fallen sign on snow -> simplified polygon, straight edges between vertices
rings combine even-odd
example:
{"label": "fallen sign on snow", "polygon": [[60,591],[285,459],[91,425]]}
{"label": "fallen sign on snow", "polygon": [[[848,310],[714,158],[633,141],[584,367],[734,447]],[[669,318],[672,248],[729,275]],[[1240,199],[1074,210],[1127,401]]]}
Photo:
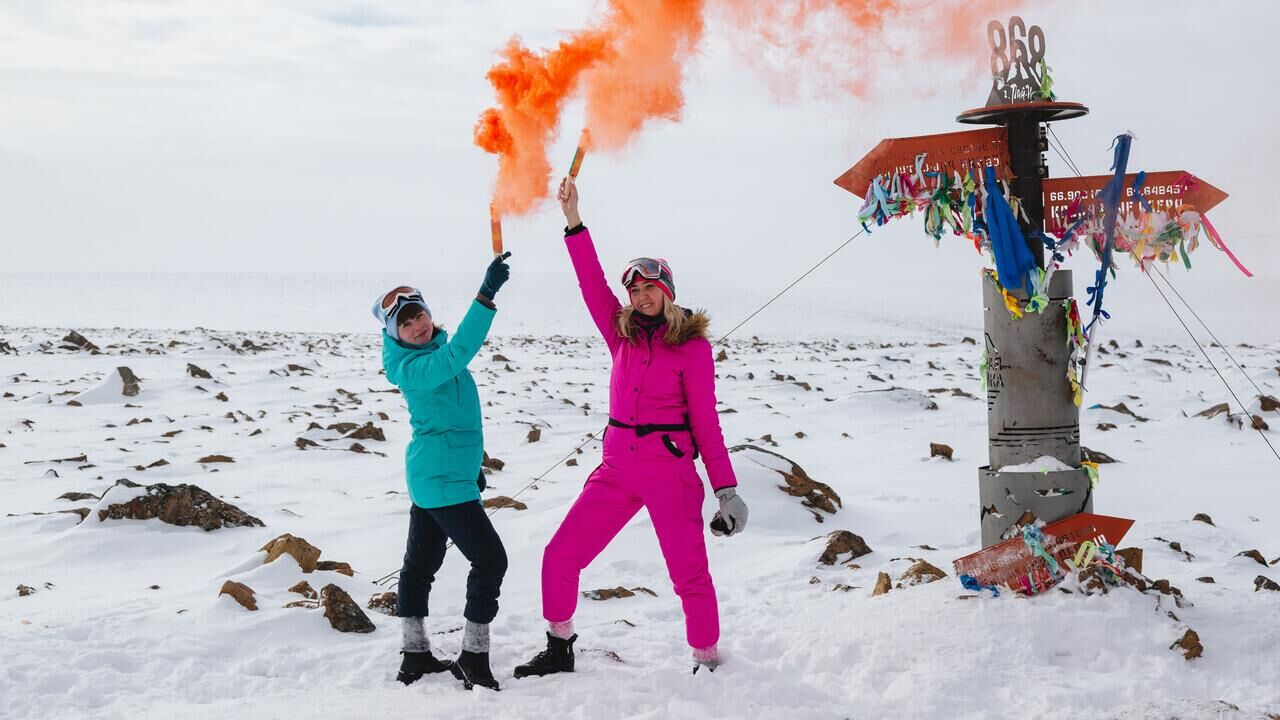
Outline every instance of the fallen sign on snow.
{"label": "fallen sign on snow", "polygon": [[[1041,530],[1043,538],[1040,548],[1034,549],[1021,535],[953,561],[953,565],[958,576],[969,576],[983,586],[994,586],[1028,594],[1035,594],[1055,585],[1062,577],[1061,573],[1054,573],[1045,559],[1045,553],[1059,563],[1079,569],[1088,563],[1095,553],[1090,550],[1104,546],[1116,546],[1135,521],[1129,519],[1086,513],[1079,513],[1045,526]],[[1079,563],[1081,552],[1087,553],[1088,559]]]}

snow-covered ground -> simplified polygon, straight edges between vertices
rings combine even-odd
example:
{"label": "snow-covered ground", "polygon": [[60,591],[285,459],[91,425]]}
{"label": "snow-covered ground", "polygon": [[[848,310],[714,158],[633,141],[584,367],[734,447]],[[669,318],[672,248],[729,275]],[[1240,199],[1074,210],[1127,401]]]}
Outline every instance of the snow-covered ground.
{"label": "snow-covered ground", "polygon": [[[472,365],[486,410],[487,450],[506,464],[490,476],[486,497],[517,494],[528,510],[499,510],[493,517],[512,559],[494,629],[493,664],[503,692],[464,692],[452,678],[432,676],[407,689],[396,682],[398,620],[369,611],[377,631],[364,635],[336,633],[318,609],[283,608],[296,581],[343,586],[361,606],[382,589],[373,582],[398,567],[408,518],[401,464],[409,427],[402,402],[381,377],[374,334],[80,329],[104,354],[54,350],[67,329],[0,327],[16,354],[0,354],[0,710],[2,718],[303,717],[318,711],[334,717],[669,718],[1261,718],[1280,710],[1280,592],[1253,589],[1259,574],[1280,581],[1280,565],[1263,566],[1236,553],[1257,548],[1268,562],[1280,558],[1280,465],[1254,430],[1194,414],[1230,398],[1194,346],[1126,341],[1098,359],[1085,405],[1122,403],[1143,420],[1104,408],[1081,411],[1083,444],[1121,461],[1103,466],[1094,509],[1137,520],[1123,545],[1144,548],[1146,575],[1171,580],[1189,603],[1124,589],[1103,596],[975,597],[956,581],[950,563],[978,546],[977,467],[986,464],[986,415],[977,373],[981,350],[953,329],[800,340],[739,332],[718,367],[724,433],[731,444],[751,442],[788,457],[839,494],[844,507],[823,522],[782,491],[768,456],[746,450],[733,455],[752,520],[742,536],[708,539],[722,615],[724,667],[692,676],[680,613],[646,515],[641,513],[583,576],[583,589],[644,586],[657,594],[580,603],[577,673],[516,682],[509,673],[543,645],[538,586],[541,549],[600,456],[598,443],[520,492],[607,420],[607,359],[601,343],[588,337],[495,336]],[[194,483],[265,522],[265,527],[211,530],[52,512],[119,502],[131,492],[118,486],[103,500],[56,500],[67,491],[101,494],[122,477],[140,483]],[[466,562],[452,550],[438,581],[428,625],[438,652],[458,651]],[[288,556],[264,566],[258,548],[284,532],[306,538],[330,560],[350,562],[355,577],[324,571],[305,574]],[[1280,396],[1280,344],[1230,348],[1265,393]],[[947,571],[948,578],[871,597],[878,572],[899,575],[919,557]],[[861,535],[874,551],[849,565],[819,566],[825,534],[842,529]],[[66,401],[111,379],[122,364],[141,380],[137,396]],[[359,454],[339,432],[307,426],[371,422],[386,432]],[[230,578],[256,590],[259,610],[251,613],[217,591]],[[1260,413],[1256,392],[1233,370],[1233,384],[1272,427],[1267,436],[1280,445],[1280,412]],[[1190,627],[1199,633],[1205,654],[1190,662],[1169,647]],[[954,461],[929,457],[930,441],[954,447]],[[210,372],[211,380],[190,376],[188,362]],[[235,462],[199,464],[215,453]],[[1190,520],[1209,513],[1215,526]]]}

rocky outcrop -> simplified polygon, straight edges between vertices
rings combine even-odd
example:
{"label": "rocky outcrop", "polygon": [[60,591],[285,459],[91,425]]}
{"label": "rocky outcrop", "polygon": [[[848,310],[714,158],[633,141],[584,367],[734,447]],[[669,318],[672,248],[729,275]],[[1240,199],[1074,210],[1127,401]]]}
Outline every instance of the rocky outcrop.
{"label": "rocky outcrop", "polygon": [[287,555],[294,558],[304,573],[313,572],[317,567],[317,563],[321,554],[321,550],[312,545],[305,539],[286,533],[277,537],[270,541],[259,550],[269,553],[263,564],[271,563],[282,556]]}
{"label": "rocky outcrop", "polygon": [[524,503],[507,496],[497,496],[483,500],[483,507],[487,509],[495,509],[508,508],[520,511],[527,510],[528,506]]}
{"label": "rocky outcrop", "polygon": [[861,537],[847,530],[837,530],[827,535],[827,544],[818,561],[824,565],[834,565],[841,560],[841,555],[848,555],[844,563],[873,552]]}
{"label": "rocky outcrop", "polygon": [[219,596],[225,594],[230,596],[238,603],[242,606],[251,611],[255,611],[258,609],[254,592],[250,587],[242,583],[237,582],[230,580],[226,580],[220,590]]}
{"label": "rocky outcrop", "polygon": [[899,580],[899,586],[909,586],[929,583],[946,577],[946,573],[922,559],[917,561],[903,573]]}
{"label": "rocky outcrop", "polygon": [[393,617],[398,616],[397,611],[398,594],[394,591],[389,591],[378,594],[372,596],[366,605],[368,609]]}
{"label": "rocky outcrop", "polygon": [[233,505],[223,501],[197,486],[185,484],[173,485],[159,483],[146,486],[146,494],[98,510],[99,520],[116,519],[129,519],[142,520],[155,519],[177,526],[196,526],[208,531],[230,527],[263,527],[264,523]]}
{"label": "rocky outcrop", "polygon": [[[834,515],[842,505],[842,501],[838,495],[830,486],[810,478],[798,464],[781,454],[753,445],[738,445],[729,449],[729,453],[747,453],[746,457],[757,463],[778,473],[781,477],[784,484],[778,486],[779,490],[791,496],[801,498],[801,504],[809,510],[818,522],[824,522],[823,513]],[[759,453],[770,458],[762,458],[754,453]]]}
{"label": "rocky outcrop", "polygon": [[367,616],[343,589],[334,584],[328,584],[320,590],[320,601],[324,610],[324,614],[334,629],[343,632],[366,633],[373,632],[376,628]]}

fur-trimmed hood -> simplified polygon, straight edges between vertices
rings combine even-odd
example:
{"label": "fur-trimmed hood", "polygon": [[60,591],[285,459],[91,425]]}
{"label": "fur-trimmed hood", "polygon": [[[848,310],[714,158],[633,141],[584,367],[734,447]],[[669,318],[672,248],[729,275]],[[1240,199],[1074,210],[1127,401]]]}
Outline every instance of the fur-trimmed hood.
{"label": "fur-trimmed hood", "polygon": [[[654,329],[668,344],[678,346],[696,338],[708,339],[709,316],[702,310],[696,310],[675,306],[678,310],[683,312],[685,320],[673,331],[666,322]],[[614,320],[615,326],[623,336],[632,342],[645,330],[634,318],[637,312],[631,305],[620,309]],[[623,327],[623,323],[628,323],[629,327]]]}
{"label": "fur-trimmed hood", "polygon": [[693,338],[701,338],[708,339],[709,317],[704,310],[691,310],[683,307],[686,317],[686,321],[675,338],[670,336],[667,340],[673,344],[681,344]]}

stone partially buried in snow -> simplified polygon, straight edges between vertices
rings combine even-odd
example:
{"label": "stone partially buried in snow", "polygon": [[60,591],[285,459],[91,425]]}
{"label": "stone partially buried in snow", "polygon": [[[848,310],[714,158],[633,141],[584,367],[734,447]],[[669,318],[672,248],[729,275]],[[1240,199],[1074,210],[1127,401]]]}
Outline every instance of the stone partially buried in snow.
{"label": "stone partially buried in snow", "polygon": [[376,628],[366,615],[343,589],[334,584],[328,584],[321,589],[320,594],[321,603],[324,608],[324,614],[334,629],[343,632],[368,633],[373,632]]}
{"label": "stone partially buried in snow", "polygon": [[[185,484],[173,485],[159,483],[146,486],[144,493],[125,502],[112,504],[98,511],[99,520],[116,519],[132,519],[139,520],[158,519],[166,523],[178,526],[196,526],[208,531],[229,527],[264,527],[264,522],[219,499],[198,486]],[[108,498],[109,494],[104,495],[104,500]]]}
{"label": "stone partially buried in snow", "polygon": [[497,496],[483,500],[483,507],[486,509],[495,509],[508,508],[520,511],[529,509],[526,504],[507,496]]}
{"label": "stone partially buried in snow", "polygon": [[139,380],[128,367],[121,366],[107,376],[97,385],[80,393],[68,401],[68,405],[79,406],[90,404],[115,402],[127,397],[136,397],[140,391]]}
{"label": "stone partially buried in snow", "polygon": [[244,584],[230,580],[226,580],[220,590],[219,596],[226,594],[230,596],[238,603],[245,608],[251,611],[255,611],[258,609],[254,592],[250,587]]}
{"label": "stone partially buried in snow", "polygon": [[847,530],[837,530],[827,535],[827,545],[819,559],[819,563],[825,565],[834,565],[841,560],[840,556],[848,554],[847,562],[873,552],[861,537]]}
{"label": "stone partially buried in snow", "polygon": [[368,609],[393,617],[397,617],[397,609],[398,596],[396,591],[389,591],[371,596],[367,604]]}
{"label": "stone partially buried in snow", "polygon": [[1182,637],[1170,646],[1170,649],[1178,648],[1183,654],[1186,660],[1190,661],[1201,656],[1204,649],[1200,642],[1198,634],[1193,629],[1188,628]]}
{"label": "stone partially buried in snow", "polygon": [[777,473],[785,483],[777,486],[779,490],[791,496],[801,498],[801,504],[810,511],[816,521],[823,522],[825,517],[820,513],[834,514],[843,506],[839,496],[830,486],[809,477],[803,468],[790,459],[778,453],[748,444],[734,446],[728,450],[733,454],[738,454],[754,463]]}
{"label": "stone partially buried in snow", "polygon": [[305,574],[315,570],[322,551],[311,544],[305,539],[286,533],[272,539],[259,550],[269,553],[263,564],[268,564],[285,555],[293,557]]}
{"label": "stone partially buried in snow", "polygon": [[72,330],[62,339],[60,349],[84,351],[96,354],[100,353],[99,347],[77,332]]}
{"label": "stone partially buried in snow", "polygon": [[945,572],[924,560],[918,560],[902,574],[899,580],[899,586],[909,586],[929,583],[947,577]]}

